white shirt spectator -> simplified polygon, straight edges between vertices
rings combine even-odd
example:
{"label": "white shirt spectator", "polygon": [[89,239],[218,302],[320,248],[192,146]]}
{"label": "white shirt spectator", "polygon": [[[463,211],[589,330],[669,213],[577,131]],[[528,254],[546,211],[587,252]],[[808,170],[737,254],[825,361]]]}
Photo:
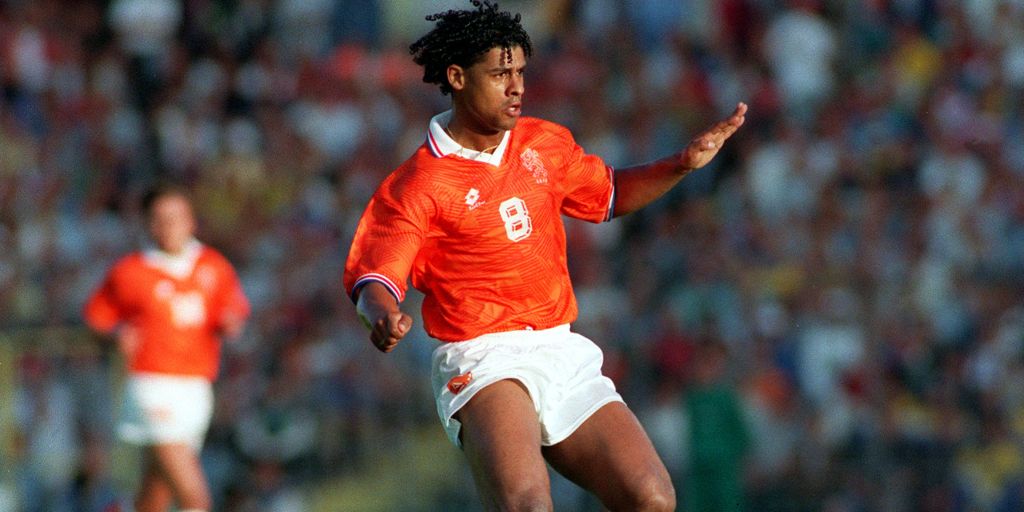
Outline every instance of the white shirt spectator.
{"label": "white shirt spectator", "polygon": [[810,9],[787,10],[770,24],[765,36],[765,49],[767,61],[776,75],[778,85],[787,106],[795,108],[807,107],[806,103],[816,104],[832,92],[834,83],[832,62],[837,50],[836,36],[832,27]]}

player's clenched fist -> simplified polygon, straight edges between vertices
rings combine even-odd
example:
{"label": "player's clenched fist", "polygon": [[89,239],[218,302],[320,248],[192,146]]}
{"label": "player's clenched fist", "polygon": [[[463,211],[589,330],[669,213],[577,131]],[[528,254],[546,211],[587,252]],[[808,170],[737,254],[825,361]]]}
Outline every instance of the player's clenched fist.
{"label": "player's clenched fist", "polygon": [[383,352],[390,352],[409,331],[413,323],[412,318],[399,309],[397,300],[384,286],[376,282],[370,282],[360,289],[357,301],[357,314],[370,332],[370,339],[374,346]]}
{"label": "player's clenched fist", "polygon": [[381,351],[387,353],[394,349],[397,344],[410,330],[413,322],[410,316],[399,311],[390,313],[385,316],[378,319],[372,326],[370,337],[373,344]]}

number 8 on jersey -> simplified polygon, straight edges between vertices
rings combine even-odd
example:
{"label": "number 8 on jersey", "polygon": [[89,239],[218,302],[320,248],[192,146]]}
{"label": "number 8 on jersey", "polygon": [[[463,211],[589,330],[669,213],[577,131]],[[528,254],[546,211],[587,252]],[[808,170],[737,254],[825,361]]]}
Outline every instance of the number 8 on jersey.
{"label": "number 8 on jersey", "polygon": [[524,201],[517,197],[512,197],[499,204],[499,212],[504,222],[507,237],[514,242],[518,242],[530,236],[532,232],[532,222],[528,210]]}

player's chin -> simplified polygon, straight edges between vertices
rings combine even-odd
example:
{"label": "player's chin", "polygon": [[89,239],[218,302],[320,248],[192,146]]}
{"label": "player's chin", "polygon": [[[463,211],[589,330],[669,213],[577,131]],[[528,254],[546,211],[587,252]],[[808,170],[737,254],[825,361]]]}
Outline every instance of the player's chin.
{"label": "player's chin", "polygon": [[506,116],[501,117],[496,124],[499,130],[510,130],[514,128],[518,122],[519,116]]}

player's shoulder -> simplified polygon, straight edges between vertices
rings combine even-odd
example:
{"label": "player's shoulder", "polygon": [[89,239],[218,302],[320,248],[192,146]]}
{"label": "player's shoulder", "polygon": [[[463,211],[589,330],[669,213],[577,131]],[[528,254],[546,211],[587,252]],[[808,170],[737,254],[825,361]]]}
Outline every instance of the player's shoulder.
{"label": "player's shoulder", "polygon": [[554,134],[568,133],[569,129],[559,123],[546,119],[528,116],[522,116],[517,123],[517,128],[521,128],[524,132],[535,133],[556,133]]}
{"label": "player's shoulder", "polygon": [[145,263],[144,256],[142,251],[132,251],[120,257],[111,265],[110,272],[113,274],[117,274],[137,271],[145,267]]}
{"label": "player's shoulder", "polygon": [[428,147],[423,146],[392,172],[384,182],[387,187],[397,194],[416,193],[423,193],[430,194],[434,193],[453,177],[458,176],[466,172],[465,163],[459,159],[447,157],[439,157],[433,154]]}
{"label": "player's shoulder", "polygon": [[222,252],[211,246],[204,243],[201,245],[198,261],[216,265],[218,266],[231,268],[232,266],[230,261]]}
{"label": "player's shoulder", "polygon": [[142,251],[136,250],[123,255],[115,260],[113,262],[108,269],[106,278],[111,282],[116,283],[136,283],[145,278],[149,270]]}
{"label": "player's shoulder", "polygon": [[524,116],[519,119],[516,126],[516,131],[523,141],[530,141],[543,140],[555,142],[572,142],[573,138],[570,130],[566,127],[556,122],[545,119],[534,117]]}

